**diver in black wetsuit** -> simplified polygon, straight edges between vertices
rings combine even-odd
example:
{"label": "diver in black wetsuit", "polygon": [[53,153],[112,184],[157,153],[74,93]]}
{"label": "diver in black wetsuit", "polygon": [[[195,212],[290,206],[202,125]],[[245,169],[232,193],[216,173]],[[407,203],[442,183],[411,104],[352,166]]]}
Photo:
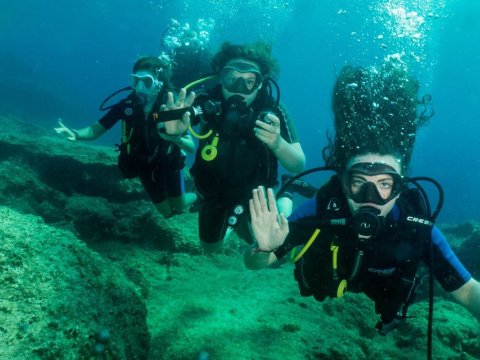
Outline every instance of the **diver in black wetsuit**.
{"label": "diver in black wetsuit", "polygon": [[387,63],[382,66],[368,69],[349,67],[343,69],[337,79],[332,102],[335,119],[335,137],[324,152],[327,168],[336,172],[332,179],[320,188],[315,197],[297,208],[288,219],[278,212],[273,191],[269,188],[266,195],[262,187],[255,189],[250,204],[251,220],[256,243],[245,255],[246,266],[251,269],[263,268],[290,253],[295,265],[294,273],[302,296],[313,296],[320,301],[328,297],[341,298],[346,291],[366,293],[375,303],[375,310],[381,316],[376,328],[383,336],[398,326],[406,317],[407,308],[413,300],[418,281],[417,270],[420,263],[425,262],[444,289],[476,316],[480,318],[480,283],[472,277],[455,255],[442,233],[433,223],[441,207],[432,214],[429,203],[418,181],[427,180],[437,184],[432,178],[407,178],[406,174],[414,144],[417,127],[429,119],[424,113],[417,114],[417,99],[418,83],[398,64]]}

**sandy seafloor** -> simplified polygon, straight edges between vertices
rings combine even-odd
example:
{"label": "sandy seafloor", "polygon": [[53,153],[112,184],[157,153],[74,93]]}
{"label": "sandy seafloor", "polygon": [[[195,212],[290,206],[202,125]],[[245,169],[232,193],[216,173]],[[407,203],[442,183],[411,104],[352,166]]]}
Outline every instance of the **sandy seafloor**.
{"label": "sandy seafloor", "polygon": [[[377,334],[374,326],[378,319],[373,309],[373,304],[364,295],[348,294],[341,300],[328,300],[320,304],[312,298],[304,298],[300,296],[293,277],[291,264],[285,264],[281,267],[254,272],[244,270],[242,256],[221,254],[213,256],[178,254],[166,254],[153,249],[117,244],[106,244],[109,252],[123,258],[121,262],[133,262],[142,271],[149,283],[148,310],[148,323],[152,337],[152,346],[149,359],[345,359],[426,359],[427,309],[429,304],[425,301],[414,304],[408,313],[413,318],[386,338]],[[435,359],[480,359],[479,324],[467,311],[457,304],[436,297],[435,307],[433,355]],[[207,353],[210,357],[203,357],[202,353]],[[169,262],[168,266],[159,263]]]}
{"label": "sandy seafloor", "polygon": [[[198,245],[196,224],[197,214],[183,214],[167,220],[160,219],[144,196],[134,197],[131,188],[138,188],[138,183],[120,180],[115,173],[115,153],[109,149],[65,142],[40,129],[24,131],[23,121],[3,114],[1,123],[16,121],[15,126],[3,127],[0,135],[0,198],[2,206],[15,212],[15,228],[7,228],[3,219],[0,225],[3,241],[0,252],[8,248],[7,239],[14,238],[15,231],[26,235],[16,239],[20,258],[23,244],[45,250],[52,233],[71,240],[68,248],[75,246],[84,247],[99,264],[121,270],[139,290],[147,310],[145,319],[150,337],[150,349],[139,349],[129,345],[131,354],[143,354],[138,358],[157,359],[246,359],[426,359],[427,314],[426,287],[420,288],[419,301],[411,306],[408,321],[387,337],[379,336],[374,328],[378,318],[373,309],[373,303],[364,296],[348,293],[342,300],[327,300],[322,303],[300,296],[289,263],[256,272],[244,269],[242,255],[246,245],[234,235],[228,242],[224,250],[212,256],[202,254]],[[31,358],[126,359],[132,358],[112,352],[92,351],[90,355],[71,353],[72,345],[93,338],[76,326],[78,337],[68,338],[52,326],[51,314],[40,310],[29,327],[19,322],[17,309],[26,298],[15,296],[16,305],[9,301],[9,294],[18,290],[19,274],[31,272],[33,264],[61,268],[52,279],[58,279],[68,273],[78,271],[75,266],[63,264],[62,254],[38,258],[31,264],[23,257],[22,272],[13,269],[9,258],[0,253],[1,280],[9,273],[9,283],[3,282],[0,294],[0,358],[24,359],[20,357],[2,357],[2,354],[28,353],[30,345],[36,349]],[[434,359],[480,359],[480,324],[469,312],[446,298],[437,288],[435,302],[433,348]],[[469,222],[464,224],[440,224],[463,257],[470,255],[468,266],[478,266],[480,239],[478,223]],[[128,302],[128,295],[115,295],[108,309],[100,308],[96,311],[114,314],[116,305]],[[108,329],[112,335],[121,330],[123,341],[128,342],[130,329],[122,322],[122,329],[116,329],[114,317]],[[48,347],[58,349],[54,356],[46,350],[38,352],[43,336],[53,332],[57,335],[49,337]],[[32,302],[39,293],[38,283],[32,282],[28,293]],[[64,322],[76,323],[84,315],[77,312]],[[88,326],[93,329],[102,321],[94,317]],[[68,290],[48,288],[44,291],[59,291],[62,299]],[[76,281],[72,285],[81,293],[83,281]],[[93,293],[86,288],[83,294],[87,300]],[[136,236],[139,228],[145,230],[140,239]],[[38,230],[21,232],[33,226],[38,226]],[[94,298],[91,306],[102,303]],[[71,175],[72,170],[84,175]],[[111,184],[119,184],[119,190]]]}

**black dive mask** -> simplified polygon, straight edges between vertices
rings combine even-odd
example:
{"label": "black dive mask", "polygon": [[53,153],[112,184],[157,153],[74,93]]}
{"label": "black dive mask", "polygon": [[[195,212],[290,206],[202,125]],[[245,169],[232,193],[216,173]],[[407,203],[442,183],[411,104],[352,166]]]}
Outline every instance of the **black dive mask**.
{"label": "black dive mask", "polygon": [[[403,185],[403,177],[396,172],[391,166],[381,163],[356,163],[342,176],[343,187],[347,197],[360,204],[365,203],[370,203],[381,206],[386,204],[394,198],[401,192]],[[391,180],[385,181],[385,186],[389,187],[390,193],[388,197],[383,199],[376,184],[366,181],[361,182],[361,175],[373,176],[374,175],[380,175],[385,174],[390,176]],[[352,190],[352,185],[360,188],[354,193]]]}
{"label": "black dive mask", "polygon": [[220,71],[220,79],[224,88],[231,93],[249,95],[259,88],[263,80],[263,78],[258,67],[252,64],[241,62],[243,61],[231,61]]}
{"label": "black dive mask", "polygon": [[248,95],[253,92],[256,88],[252,88],[250,89],[248,88],[246,80],[243,78],[236,78],[238,79],[232,81],[230,85],[227,87],[226,85],[227,90],[233,93],[244,94]]}
{"label": "black dive mask", "polygon": [[[384,227],[385,217],[380,215],[383,207],[397,196],[401,192],[404,183],[403,178],[394,168],[384,163],[356,163],[342,176],[343,188],[347,197],[358,204],[374,204],[380,208],[366,205],[358,208],[353,215],[353,227],[360,237],[366,239],[378,235]],[[367,181],[367,176],[387,175],[384,180],[381,176],[377,183]],[[383,198],[380,191],[384,192],[389,191],[388,197]]]}
{"label": "black dive mask", "polygon": [[357,203],[372,203],[378,205],[383,205],[390,200],[387,200],[382,198],[375,184],[371,182],[367,182],[361,186],[360,191],[356,194],[351,196],[352,200],[353,200]]}

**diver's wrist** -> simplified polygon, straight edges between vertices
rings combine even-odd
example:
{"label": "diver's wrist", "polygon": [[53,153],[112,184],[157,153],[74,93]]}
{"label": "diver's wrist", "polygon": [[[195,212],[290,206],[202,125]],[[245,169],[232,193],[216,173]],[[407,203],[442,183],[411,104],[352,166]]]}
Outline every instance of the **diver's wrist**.
{"label": "diver's wrist", "polygon": [[259,244],[255,243],[254,243],[251,248],[252,255],[253,254],[260,253],[264,253],[268,254],[273,252],[279,247],[277,246],[260,246]]}
{"label": "diver's wrist", "polygon": [[80,140],[81,140],[81,137],[78,131],[74,129],[71,129],[72,134],[74,135],[74,139],[75,141]]}
{"label": "diver's wrist", "polygon": [[252,246],[250,250],[251,251],[251,255],[255,255],[268,257],[274,250],[264,249],[256,246]]}
{"label": "diver's wrist", "polygon": [[281,137],[279,137],[279,138],[275,143],[270,146],[270,150],[271,150],[276,154],[282,151],[282,149],[284,146],[284,144],[285,140]]}

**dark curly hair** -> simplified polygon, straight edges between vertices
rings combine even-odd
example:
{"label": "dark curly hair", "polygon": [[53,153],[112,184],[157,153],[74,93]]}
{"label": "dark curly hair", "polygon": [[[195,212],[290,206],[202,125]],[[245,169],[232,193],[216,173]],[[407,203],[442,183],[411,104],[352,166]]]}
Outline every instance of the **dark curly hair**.
{"label": "dark curly hair", "polygon": [[170,60],[165,57],[147,56],[142,56],[135,61],[133,68],[133,72],[143,71],[147,71],[155,75],[157,79],[163,81],[166,85],[170,81],[172,74],[172,64]]}
{"label": "dark curly hair", "polygon": [[255,42],[257,43],[242,45],[235,45],[229,42],[224,42],[221,47],[221,48],[214,56],[211,62],[212,69],[215,73],[219,73],[228,62],[233,59],[240,58],[257,63],[263,76],[270,76],[274,78],[277,78],[279,74],[279,66],[276,60],[272,56],[270,45],[262,41]]}
{"label": "dark curly hair", "polygon": [[417,112],[418,101],[417,94],[419,87],[418,81],[407,73],[405,67],[398,63],[387,62],[378,67],[367,68],[347,66],[342,69],[336,81],[333,92],[332,103],[335,132],[334,138],[329,137],[327,146],[323,151],[323,156],[327,166],[331,166],[340,172],[344,169],[348,160],[354,156],[369,153],[377,153],[383,155],[393,155],[401,160],[404,174],[408,168],[416,136],[417,128],[428,120],[433,113],[426,117],[425,111],[418,117]]}

